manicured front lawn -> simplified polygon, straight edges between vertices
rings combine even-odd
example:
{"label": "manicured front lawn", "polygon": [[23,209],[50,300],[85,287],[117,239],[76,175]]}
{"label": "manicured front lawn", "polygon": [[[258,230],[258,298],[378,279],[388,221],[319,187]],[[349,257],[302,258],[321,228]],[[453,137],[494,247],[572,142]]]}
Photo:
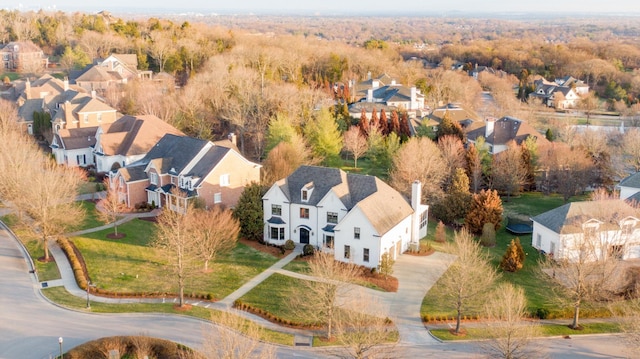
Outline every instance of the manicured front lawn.
{"label": "manicured front lawn", "polygon": [[[582,330],[576,330],[570,329],[567,325],[557,324],[545,324],[539,326],[540,331],[539,335],[543,337],[591,334],[620,333],[620,326],[616,323],[602,322],[604,323],[594,323],[584,324]],[[448,329],[431,329],[430,332],[439,339],[448,341],[461,340],[478,340],[491,339],[490,335],[484,327],[479,326],[475,327],[466,327],[466,335],[460,336],[453,335]]]}
{"label": "manicured front lawn", "polygon": [[295,293],[295,288],[302,286],[303,280],[275,273],[239,299],[240,301],[253,307],[261,309],[281,319],[295,323],[312,324],[308,319],[293,310],[288,304],[291,298]]}
{"label": "manicured front lawn", "polygon": [[[166,254],[161,250],[151,246],[155,224],[149,221],[134,220],[119,226],[119,232],[126,233],[126,237],[118,240],[107,239],[106,234],[114,232],[111,228],[98,232],[72,238],[85,260],[91,280],[100,288],[110,291],[122,293],[150,292],[177,293],[177,280],[171,273]],[[187,281],[185,293],[210,294],[217,299],[223,298],[238,288],[248,280],[261,272],[277,261],[273,256],[257,251],[239,243],[233,251],[221,257],[209,266],[212,271],[205,274],[200,266],[194,269],[193,276]]]}
{"label": "manicured front lawn", "polygon": [[77,226],[77,227],[73,229],[77,231],[81,230],[99,227],[105,224],[105,222],[99,219],[99,215],[96,209],[96,204],[90,201],[81,201],[80,203],[85,213],[85,217],[82,223]]}

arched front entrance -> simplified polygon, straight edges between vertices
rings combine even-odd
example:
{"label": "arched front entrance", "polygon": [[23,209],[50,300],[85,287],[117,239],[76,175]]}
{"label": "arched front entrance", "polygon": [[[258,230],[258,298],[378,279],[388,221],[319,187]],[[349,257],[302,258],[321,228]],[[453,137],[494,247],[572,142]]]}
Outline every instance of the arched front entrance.
{"label": "arched front entrance", "polygon": [[309,230],[306,228],[303,227],[299,228],[299,242],[302,244],[309,244],[310,234]]}

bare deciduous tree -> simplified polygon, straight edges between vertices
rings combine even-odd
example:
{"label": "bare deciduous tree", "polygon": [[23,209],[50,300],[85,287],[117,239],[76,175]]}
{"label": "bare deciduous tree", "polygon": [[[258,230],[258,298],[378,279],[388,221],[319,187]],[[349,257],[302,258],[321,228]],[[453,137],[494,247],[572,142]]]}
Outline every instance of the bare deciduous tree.
{"label": "bare deciduous tree", "polygon": [[456,334],[460,333],[462,314],[478,308],[480,304],[484,302],[483,294],[489,290],[498,276],[496,270],[491,263],[485,250],[475,241],[470,233],[465,230],[461,230],[455,234],[454,241],[448,245],[448,252],[454,254],[455,258],[448,269],[439,280],[439,285],[436,289],[436,295],[456,311],[456,326],[454,331]]}
{"label": "bare deciduous tree", "polygon": [[360,129],[356,126],[351,126],[348,131],[345,132],[343,136],[344,150],[352,154],[354,158],[354,167],[357,168],[357,162],[358,158],[365,154],[368,149],[368,145],[367,140],[361,133]]}
{"label": "bare deciduous tree", "polygon": [[393,168],[390,176],[392,185],[398,190],[408,196],[411,191],[411,185],[415,180],[419,180],[423,185],[423,200],[437,198],[442,194],[442,190],[441,186],[447,172],[446,164],[439,149],[435,143],[428,138],[422,137],[413,137],[400,148],[393,159]]}
{"label": "bare deciduous tree", "polygon": [[178,305],[182,308],[185,304],[184,299],[184,290],[187,277],[191,274],[196,257],[193,250],[195,242],[193,237],[190,232],[190,228],[191,214],[193,210],[189,204],[183,213],[182,213],[165,208],[158,218],[157,230],[154,245],[164,250],[167,256],[171,270],[177,279],[179,294],[179,301]]}
{"label": "bare deciduous tree", "polygon": [[219,206],[215,206],[210,210],[194,209],[190,219],[191,233],[195,242],[195,249],[197,254],[204,262],[204,272],[209,271],[209,262],[215,260],[216,256],[222,253],[229,251],[235,247],[240,229],[238,220],[234,218],[231,211],[224,209]]}
{"label": "bare deciduous tree", "polygon": [[204,332],[204,348],[206,358],[215,359],[223,358],[226,359],[276,359],[275,347],[261,342],[265,336],[265,329],[254,322],[246,319],[237,314],[226,312],[215,312],[211,319],[215,324],[210,331]]}
{"label": "bare deciduous tree", "polygon": [[526,321],[527,313],[527,301],[523,290],[508,283],[504,283],[497,287],[490,299],[485,302],[485,313],[487,317],[487,325],[484,329],[491,338],[488,342],[484,343],[483,347],[492,358],[517,359],[540,358],[542,353],[539,348],[532,347],[531,340],[540,334],[538,325],[530,321]]}
{"label": "bare deciduous tree", "polygon": [[623,139],[622,146],[623,155],[625,156],[625,163],[630,167],[636,172],[640,172],[640,130],[637,128],[632,128],[625,132]]}
{"label": "bare deciduous tree", "polygon": [[126,205],[119,197],[118,188],[115,186],[110,184],[110,181],[107,177],[104,182],[104,185],[107,191],[106,193],[106,197],[100,201],[99,205],[102,210],[98,211],[100,219],[107,223],[113,223],[114,232],[116,237],[118,236],[117,223],[118,218],[121,213],[127,209]]}
{"label": "bare deciduous tree", "polygon": [[[572,306],[574,311],[572,323],[569,327],[576,329],[580,328],[579,317],[582,304],[591,300],[607,300],[622,287],[623,277],[620,272],[619,259],[625,256],[628,244],[637,224],[638,210],[621,200],[609,200],[596,201],[573,204],[581,207],[568,214],[565,224],[562,229],[563,239],[553,254],[547,260],[542,263],[541,268],[555,282],[561,286],[563,290],[557,293],[557,297],[561,302]],[[589,213],[588,218],[581,213]]]}
{"label": "bare deciduous tree", "polygon": [[522,161],[521,149],[512,140],[508,145],[508,149],[495,155],[494,158],[492,168],[492,181],[493,187],[507,194],[507,202],[511,196],[517,194],[526,179],[526,171]]}
{"label": "bare deciduous tree", "polygon": [[348,283],[355,279],[359,273],[358,267],[350,263],[344,263],[336,261],[332,253],[317,250],[309,264],[309,274],[318,280],[305,281],[293,298],[290,303],[291,308],[310,320],[323,325],[326,333],[326,338],[331,339],[334,334],[334,325],[340,316],[349,296],[349,290],[353,285]]}

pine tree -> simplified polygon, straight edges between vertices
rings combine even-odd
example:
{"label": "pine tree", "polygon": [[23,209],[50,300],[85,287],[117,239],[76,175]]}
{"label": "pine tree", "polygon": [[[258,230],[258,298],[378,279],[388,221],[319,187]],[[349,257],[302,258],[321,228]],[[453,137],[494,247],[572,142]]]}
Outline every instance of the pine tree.
{"label": "pine tree", "polygon": [[446,196],[438,203],[434,207],[434,215],[442,221],[449,224],[454,223],[457,219],[464,218],[467,214],[471,200],[471,195],[469,191],[469,180],[463,168],[457,168],[454,174],[453,180],[447,191]]}
{"label": "pine tree", "polygon": [[518,250],[518,246],[522,250],[521,246],[519,246],[519,238],[516,243],[516,239],[512,239],[503,256],[501,261],[500,266],[503,270],[510,272],[516,272],[523,268],[523,261]]}
{"label": "pine tree", "polygon": [[260,184],[254,182],[247,186],[243,191],[233,212],[234,217],[240,222],[240,236],[251,240],[260,241],[264,240],[263,229],[264,229],[262,196],[266,192]]}
{"label": "pine tree", "polygon": [[407,112],[403,112],[401,117],[400,126],[400,133],[399,137],[404,141],[405,141],[411,136],[411,132],[409,127],[409,123],[408,116]]}
{"label": "pine tree", "polygon": [[449,111],[447,110],[444,115],[440,124],[436,132],[436,141],[441,137],[448,135],[456,135],[464,144],[466,141],[466,137],[462,128],[458,123],[452,120]]}

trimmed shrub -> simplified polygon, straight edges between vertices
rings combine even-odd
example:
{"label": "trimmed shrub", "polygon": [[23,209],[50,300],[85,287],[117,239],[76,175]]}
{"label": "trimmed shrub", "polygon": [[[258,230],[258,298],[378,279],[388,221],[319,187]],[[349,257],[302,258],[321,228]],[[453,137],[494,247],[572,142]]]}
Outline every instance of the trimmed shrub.
{"label": "trimmed shrub", "polygon": [[310,244],[306,244],[303,248],[303,255],[306,256],[313,255],[315,251],[315,250],[314,246]]}
{"label": "trimmed shrub", "polygon": [[481,244],[486,247],[491,247],[495,246],[496,242],[496,234],[495,225],[492,223],[485,223],[482,229]]}
{"label": "trimmed shrub", "polygon": [[295,242],[292,240],[290,239],[285,242],[284,247],[285,250],[291,250],[295,249]]}
{"label": "trimmed shrub", "polygon": [[442,243],[446,242],[446,237],[445,226],[443,222],[439,221],[436,227],[435,234],[435,239],[433,239],[437,242]]}

